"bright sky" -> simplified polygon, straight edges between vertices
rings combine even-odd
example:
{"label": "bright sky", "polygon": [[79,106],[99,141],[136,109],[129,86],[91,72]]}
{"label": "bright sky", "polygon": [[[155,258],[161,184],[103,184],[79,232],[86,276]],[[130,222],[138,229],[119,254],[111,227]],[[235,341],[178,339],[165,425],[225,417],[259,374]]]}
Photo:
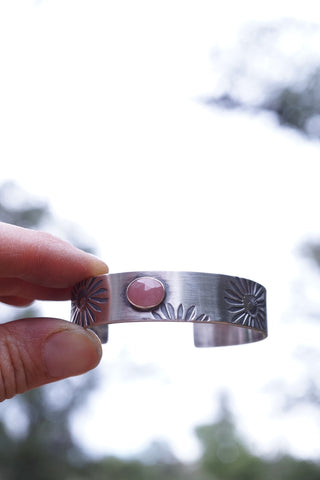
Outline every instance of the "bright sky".
{"label": "bright sky", "polygon": [[[305,238],[319,238],[318,210],[319,144],[307,141],[290,131],[280,130],[271,118],[265,115],[247,117],[238,113],[211,111],[196,100],[209,92],[215,73],[210,54],[216,45],[231,45],[240,26],[247,22],[292,16],[320,22],[318,2],[200,1],[159,1],[45,0],[41,1],[1,0],[0,5],[0,62],[3,71],[0,80],[0,136],[1,180],[14,179],[27,190],[47,199],[58,217],[74,221],[91,235],[112,272],[135,270],[195,270],[243,276],[264,284],[268,288],[269,339],[254,345],[205,350],[192,348],[192,332],[185,326],[125,325],[112,327],[99,372],[103,379],[100,391],[92,397],[90,407],[75,425],[75,432],[93,452],[129,454],[139,451],[154,438],[167,439],[182,459],[192,459],[198,449],[191,431],[195,424],[210,421],[217,410],[217,397],[222,388],[229,390],[241,428],[262,452],[279,446],[303,455],[319,455],[319,432],[312,412],[302,411],[293,417],[276,410],[276,397],[269,392],[270,381],[289,384],[295,392],[304,373],[301,363],[292,357],[297,345],[311,344],[315,327],[308,324],[302,331],[303,309],[297,310],[292,287],[308,284],[312,274],[307,265],[296,259],[296,249]],[[48,314],[69,318],[69,305],[51,305]],[[142,372],[128,370],[131,363]]]}

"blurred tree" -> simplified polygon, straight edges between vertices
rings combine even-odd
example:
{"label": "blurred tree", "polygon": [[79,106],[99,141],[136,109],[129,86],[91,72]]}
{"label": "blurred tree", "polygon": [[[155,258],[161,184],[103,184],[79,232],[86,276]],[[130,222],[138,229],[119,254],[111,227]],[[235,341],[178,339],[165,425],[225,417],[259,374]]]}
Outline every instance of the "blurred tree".
{"label": "blurred tree", "polygon": [[[74,480],[88,478],[93,480],[108,479],[128,480],[138,479],[159,480],[165,478],[179,479],[187,478],[166,445],[152,445],[153,458],[150,465],[138,460],[130,460],[124,461],[111,457],[96,461],[92,461],[86,456],[72,436],[70,428],[70,420],[77,409],[85,404],[87,396],[97,387],[97,373],[90,372],[85,375],[51,384],[28,392],[2,403],[0,417],[0,480],[52,480],[63,479]],[[0,186],[0,221],[31,228],[38,229],[45,225],[46,229],[57,233],[57,222],[52,216],[46,203],[33,199],[14,183],[10,182]],[[88,242],[78,241],[77,230],[63,223],[63,229],[59,228],[59,234],[77,246],[93,253],[94,249]],[[36,307],[26,309],[20,309],[17,316],[17,309],[11,308],[11,319],[40,314]],[[5,307],[7,320],[9,307]]]}
{"label": "blurred tree", "polygon": [[320,39],[320,26],[292,19],[285,19],[277,22],[247,26],[237,39],[233,48],[229,49],[216,49],[213,55],[213,61],[216,75],[213,95],[206,99],[206,103],[212,106],[229,109],[240,109],[252,112],[269,111],[275,114],[281,125],[293,127],[309,137],[320,138],[320,51],[318,47]]}
{"label": "blurred tree", "polygon": [[90,479],[99,480],[154,480],[194,480],[192,479],[202,480],[201,474],[193,476],[193,471],[189,468],[178,463],[174,464],[159,463],[153,464],[146,464],[137,460],[123,460],[112,457],[106,457],[106,458],[92,465],[88,465],[90,473]]}
{"label": "blurred tree", "polygon": [[[248,25],[239,36],[231,49],[217,49],[213,56],[216,78],[212,96],[204,100],[212,107],[233,110],[238,109],[251,114],[262,112],[271,112],[278,120],[280,125],[290,127],[311,139],[320,139],[320,25],[287,19],[271,23]],[[283,381],[275,387],[278,403],[287,414],[297,408],[306,407],[313,408],[314,422],[320,424],[319,406],[320,402],[320,384],[318,377],[320,362],[319,349],[315,346],[297,346],[296,357],[299,361],[301,373],[294,386],[285,385]],[[290,457],[283,456],[271,462],[265,463],[258,478],[320,478],[318,463],[298,461]],[[319,321],[319,301],[309,302],[305,290],[311,287],[300,284],[295,292],[298,311],[307,319]],[[320,241],[312,241],[305,244],[299,253],[311,260],[316,268],[320,269]],[[311,335],[319,336],[319,331],[312,330]],[[206,448],[210,448],[207,440]],[[228,467],[224,472],[227,476]]]}
{"label": "blurred tree", "polygon": [[222,396],[220,414],[216,422],[210,425],[199,426],[196,430],[197,435],[201,442],[203,449],[203,453],[199,464],[208,475],[208,479],[224,480],[301,480],[305,478],[316,480],[320,479],[320,464],[309,461],[301,461],[289,456],[282,456],[272,459],[267,459],[254,455],[247,446],[245,442],[236,431],[235,423],[228,405],[228,397]]}
{"label": "blurred tree", "polygon": [[[97,380],[96,374],[92,372],[85,375],[42,387],[18,396],[1,404],[0,417],[0,480],[80,480],[84,479],[97,480],[235,480],[249,479],[270,480],[300,480],[306,478],[313,480],[320,479],[320,467],[317,463],[299,461],[290,457],[282,457],[272,460],[267,460],[254,455],[237,432],[226,397],[221,398],[221,412],[217,421],[212,424],[199,427],[196,432],[203,446],[203,453],[198,463],[182,464],[176,459],[167,445],[162,442],[154,442],[141,456],[142,460],[124,460],[112,457],[107,457],[97,460],[90,460],[81,449],[71,434],[70,421],[75,411],[85,404],[87,396],[95,389]],[[0,190],[0,220],[29,227],[39,228],[47,221],[53,222],[48,206],[27,197],[15,184],[5,184]],[[39,314],[36,309],[19,310],[19,317]]]}
{"label": "blurred tree", "polygon": [[0,221],[6,223],[13,224],[28,228],[36,228],[50,215],[49,212],[48,205],[44,202],[30,198],[19,186],[12,182],[9,181],[2,184],[0,188]]}
{"label": "blurred tree", "polygon": [[229,480],[233,479],[242,480],[255,480],[264,478],[265,462],[257,457],[251,454],[244,444],[242,440],[237,434],[231,412],[228,405],[228,399],[224,395],[221,400],[221,411],[217,422],[211,425],[199,426],[196,430],[197,435],[201,442],[203,447],[203,454],[201,459],[201,463],[206,472],[213,475],[213,478]]}
{"label": "blurred tree", "polygon": [[[96,386],[96,373],[91,372],[83,376],[42,387],[18,396],[2,404],[1,415],[3,421],[0,425],[0,479],[49,479],[66,478],[70,471],[76,473],[85,460],[83,453],[72,437],[70,430],[70,417],[78,407],[83,405],[87,396]],[[47,204],[30,197],[23,190],[13,183],[4,183],[0,188],[0,221],[13,224],[36,229],[45,224],[54,226],[54,221]],[[18,317],[26,317],[40,314],[37,308],[20,309],[17,316],[17,309],[10,308],[11,314],[7,314],[9,307],[5,307],[6,311],[5,321]],[[22,430],[12,425],[13,412],[19,412],[18,419],[24,426]],[[92,247],[86,249],[92,251]],[[84,247],[78,244],[79,248]]]}
{"label": "blurred tree", "polygon": [[315,264],[317,268],[320,268],[320,245],[318,242],[312,241],[314,242],[306,242],[303,246],[301,250],[302,255],[312,260]]}

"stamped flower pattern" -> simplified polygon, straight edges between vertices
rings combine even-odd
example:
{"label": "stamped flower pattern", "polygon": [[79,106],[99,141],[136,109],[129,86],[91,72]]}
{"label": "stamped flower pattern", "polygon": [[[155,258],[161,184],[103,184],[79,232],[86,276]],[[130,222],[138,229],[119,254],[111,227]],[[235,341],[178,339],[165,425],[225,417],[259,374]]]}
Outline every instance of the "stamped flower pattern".
{"label": "stamped flower pattern", "polygon": [[101,286],[103,280],[97,276],[90,279],[82,281],[75,285],[72,291],[71,298],[72,302],[71,313],[71,321],[84,327],[88,327],[96,322],[96,314],[102,312],[101,306],[108,301],[107,293],[107,289]]}
{"label": "stamped flower pattern", "polygon": [[228,311],[233,315],[232,319],[232,323],[255,328],[262,329],[266,329],[266,296],[264,287],[252,281],[236,277],[235,279],[230,281],[230,286],[226,289],[224,299],[228,306],[227,307]]}
{"label": "stamped flower pattern", "polygon": [[187,321],[196,322],[209,322],[210,320],[209,315],[202,313],[198,314],[196,305],[192,305],[187,308],[181,303],[176,310],[171,303],[161,304],[160,310],[156,311],[152,311],[153,317],[157,320]]}

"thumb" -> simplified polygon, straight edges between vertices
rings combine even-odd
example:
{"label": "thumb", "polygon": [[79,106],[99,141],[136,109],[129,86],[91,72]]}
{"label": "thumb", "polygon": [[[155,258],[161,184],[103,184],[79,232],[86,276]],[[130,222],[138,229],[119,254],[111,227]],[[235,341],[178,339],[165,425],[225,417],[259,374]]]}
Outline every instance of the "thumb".
{"label": "thumb", "polygon": [[22,393],[33,388],[64,378],[81,374],[95,367],[100,361],[102,353],[100,341],[93,333],[67,321],[51,318],[27,318],[0,325],[0,401],[10,398],[18,393]]}

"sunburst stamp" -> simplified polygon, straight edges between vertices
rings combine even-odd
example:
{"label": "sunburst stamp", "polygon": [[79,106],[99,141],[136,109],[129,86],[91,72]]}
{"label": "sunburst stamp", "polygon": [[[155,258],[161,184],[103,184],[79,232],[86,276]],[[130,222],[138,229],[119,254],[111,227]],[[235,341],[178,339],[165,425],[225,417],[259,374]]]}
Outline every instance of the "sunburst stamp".
{"label": "sunburst stamp", "polygon": [[96,323],[98,314],[101,314],[104,304],[108,303],[107,289],[102,286],[103,280],[98,277],[94,277],[87,280],[81,281],[73,287],[71,298],[72,302],[71,313],[71,321],[84,327],[88,327]]}
{"label": "sunburst stamp", "polygon": [[227,309],[232,315],[232,323],[259,329],[266,329],[266,295],[264,287],[255,282],[245,279],[236,277],[230,281],[229,287],[225,291],[224,299],[227,304]]}
{"label": "sunburst stamp", "polygon": [[165,303],[167,304],[162,304],[159,311],[152,311],[153,317],[157,320],[165,320],[180,321],[189,322],[187,321],[196,322],[210,322],[210,318],[209,315],[202,313],[198,314],[196,305],[192,305],[187,308],[185,308],[183,304],[180,304],[176,310],[171,303]]}
{"label": "sunburst stamp", "polygon": [[123,272],[97,276],[78,283],[72,290],[72,303],[71,318],[74,323],[93,330],[98,336],[102,343],[106,343],[108,327],[112,324],[139,322],[170,322],[193,323],[194,346],[199,347],[212,347],[236,345],[260,341],[267,337],[266,290],[262,285],[251,280],[224,275],[198,272],[152,271],[137,271],[135,272]]}

